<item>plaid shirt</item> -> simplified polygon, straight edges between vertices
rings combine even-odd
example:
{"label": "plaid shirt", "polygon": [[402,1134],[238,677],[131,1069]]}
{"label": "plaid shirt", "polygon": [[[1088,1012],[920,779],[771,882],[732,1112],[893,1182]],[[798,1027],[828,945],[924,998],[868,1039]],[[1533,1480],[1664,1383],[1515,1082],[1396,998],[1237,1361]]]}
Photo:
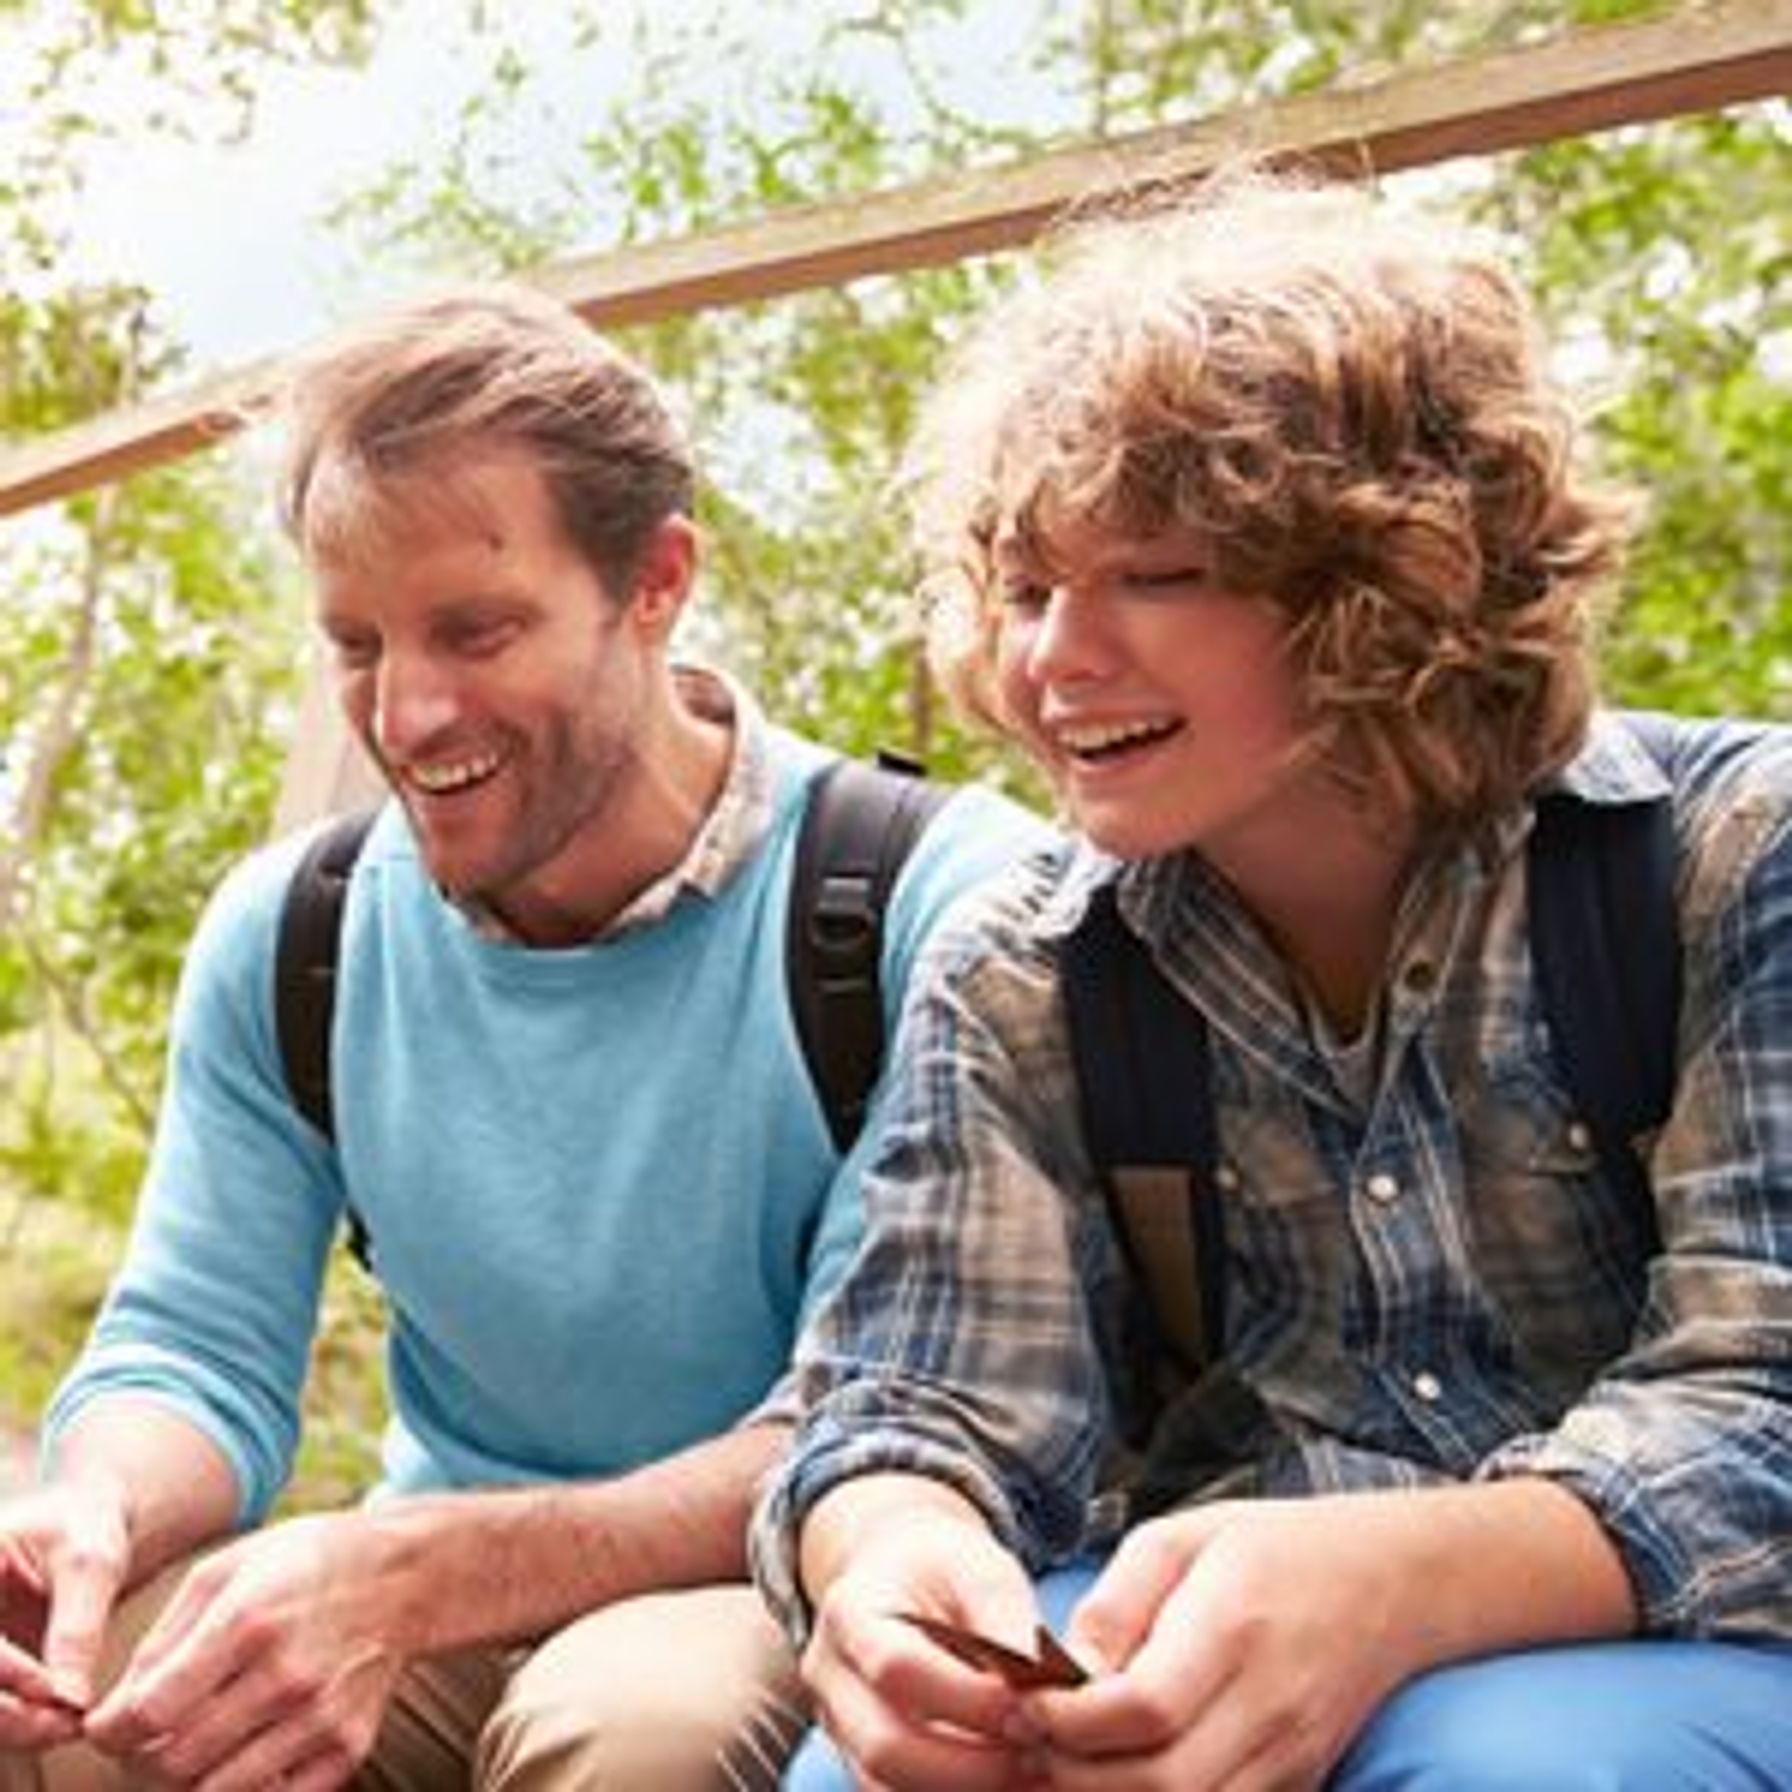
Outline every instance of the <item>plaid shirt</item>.
{"label": "plaid shirt", "polygon": [[1137,1301],[1081,1138],[1054,956],[1099,883],[1118,880],[1121,913],[1209,1025],[1226,1247],[1226,1357],[1221,1374],[1173,1404],[1183,1454],[1169,1453],[1176,1497],[1321,1492],[1542,1475],[1569,1486],[1598,1513],[1626,1559],[1650,1630],[1792,1635],[1792,733],[1723,722],[1680,726],[1666,771],[1604,716],[1561,783],[1594,803],[1672,793],[1682,852],[1677,892],[1685,960],[1680,1073],[1673,1115],[1646,1149],[1662,1245],[1651,1260],[1568,1100],[1551,1056],[1527,943],[1523,814],[1502,831],[1496,850],[1434,862],[1413,879],[1400,914],[1369,1056],[1351,1071],[1315,1034],[1275,954],[1224,886],[1191,856],[1120,866],[1088,850],[1042,859],[974,898],[937,937],[897,1046],[903,1072],[866,1192],[867,1236],[854,1266],[808,1331],[796,1370],[805,1416],[792,1454],[763,1500],[753,1535],[756,1572],[793,1632],[806,1622],[794,1573],[795,1534],[808,1507],[841,1479],[882,1469],[924,1473],[953,1484],[981,1507],[998,1535],[1036,1567],[1108,1538],[1127,1513],[1115,1490],[1123,1445],[1163,1404],[1166,1368],[1130,1346]]}

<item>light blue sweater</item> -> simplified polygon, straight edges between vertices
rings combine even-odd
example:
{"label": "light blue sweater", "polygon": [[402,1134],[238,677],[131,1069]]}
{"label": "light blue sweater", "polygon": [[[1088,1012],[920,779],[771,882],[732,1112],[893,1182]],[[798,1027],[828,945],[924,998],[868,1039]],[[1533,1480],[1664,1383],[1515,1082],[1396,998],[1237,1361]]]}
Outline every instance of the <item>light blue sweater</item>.
{"label": "light blue sweater", "polygon": [[[714,898],[685,891],[665,919],[576,950],[530,950],[485,939],[432,886],[395,807],[379,818],[349,889],[333,1042],[339,1150],[331,1150],[292,1110],[276,1045],[270,992],[279,906],[303,840],[281,842],[238,867],[208,906],[183,974],[161,1122],[128,1256],[85,1352],[46,1416],[48,1439],[93,1397],[128,1389],[167,1401],[217,1443],[237,1471],[242,1521],[260,1518],[288,1476],[322,1273],[348,1190],[371,1233],[391,1319],[385,1487],[400,1491],[618,1473],[725,1429],[757,1406],[784,1368],[796,1326],[857,1243],[856,1158],[835,1155],[785,1000],[784,913],[805,787],[826,755],[773,729],[774,814],[767,837]],[[924,834],[891,899],[884,963],[885,1006],[896,1005],[918,944],[948,901],[976,877],[1043,836],[1038,822],[984,791],[959,792]]]}

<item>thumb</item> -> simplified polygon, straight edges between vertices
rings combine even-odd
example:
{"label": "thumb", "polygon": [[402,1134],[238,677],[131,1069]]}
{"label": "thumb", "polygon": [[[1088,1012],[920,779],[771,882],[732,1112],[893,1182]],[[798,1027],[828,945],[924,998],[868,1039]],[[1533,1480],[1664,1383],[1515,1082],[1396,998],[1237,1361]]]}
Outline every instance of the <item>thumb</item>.
{"label": "thumb", "polygon": [[84,1710],[93,1703],[99,1657],[126,1566],[123,1538],[105,1521],[93,1521],[74,1527],[52,1561],[42,1658],[51,1684],[57,1696]]}
{"label": "thumb", "polygon": [[1110,1673],[1124,1668],[1151,1634],[1162,1607],[1182,1581],[1196,1552],[1185,1528],[1181,1533],[1166,1526],[1146,1525],[1127,1536],[1108,1565],[1071,1615],[1067,1636],[1074,1654]]}
{"label": "thumb", "polygon": [[1036,1596],[1030,1577],[1018,1559],[991,1539],[989,1548],[978,1551],[973,1559],[961,1561],[947,1600],[954,1620],[1024,1655],[1031,1655],[1039,1616]]}

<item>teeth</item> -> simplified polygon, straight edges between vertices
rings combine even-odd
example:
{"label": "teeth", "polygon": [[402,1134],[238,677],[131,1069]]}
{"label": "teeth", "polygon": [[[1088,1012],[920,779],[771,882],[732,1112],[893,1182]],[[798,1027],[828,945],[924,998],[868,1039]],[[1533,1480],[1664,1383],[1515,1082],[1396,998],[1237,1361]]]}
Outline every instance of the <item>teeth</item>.
{"label": "teeth", "polygon": [[1059,744],[1069,751],[1080,754],[1095,753],[1167,733],[1174,725],[1169,722],[1157,720],[1084,725],[1061,727],[1056,731]]}
{"label": "teeth", "polygon": [[423,764],[414,764],[407,769],[407,776],[413,784],[428,794],[443,794],[464,788],[480,781],[497,769],[501,759],[494,752],[472,758]]}

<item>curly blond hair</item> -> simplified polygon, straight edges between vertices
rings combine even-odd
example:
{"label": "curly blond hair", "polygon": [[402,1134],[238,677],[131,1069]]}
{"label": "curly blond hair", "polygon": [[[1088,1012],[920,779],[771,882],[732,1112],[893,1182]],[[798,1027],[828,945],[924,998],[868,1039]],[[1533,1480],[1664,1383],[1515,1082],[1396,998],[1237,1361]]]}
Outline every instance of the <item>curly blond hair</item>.
{"label": "curly blond hair", "polygon": [[1574,418],[1543,372],[1531,307],[1511,275],[1467,234],[1393,216],[1368,190],[1230,171],[1193,192],[1076,220],[1047,245],[1044,278],[997,303],[950,365],[925,409],[908,459],[933,657],[946,685],[975,716],[1006,727],[991,674],[1000,622],[990,551],[1004,529],[1049,547],[1052,529],[1076,524],[1127,539],[1187,528],[1202,537],[1218,585],[1268,598],[1286,613],[1319,754],[1364,803],[1432,829],[1475,830],[1574,754],[1594,703],[1590,599],[1620,565],[1633,503],[1573,469]]}

